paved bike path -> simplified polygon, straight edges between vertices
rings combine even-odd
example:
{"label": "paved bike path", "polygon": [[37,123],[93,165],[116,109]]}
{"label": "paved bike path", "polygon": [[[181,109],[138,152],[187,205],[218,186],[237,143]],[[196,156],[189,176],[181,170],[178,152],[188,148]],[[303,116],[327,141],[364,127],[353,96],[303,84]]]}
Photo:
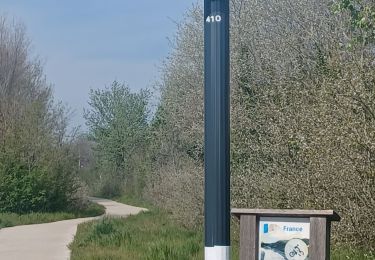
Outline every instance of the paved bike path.
{"label": "paved bike path", "polygon": [[[77,226],[81,223],[100,218],[101,217],[83,218],[43,224],[27,225],[1,229],[0,232],[0,259],[9,260],[67,260],[70,256],[70,252],[68,246],[73,240],[77,230]],[[106,208],[106,215],[117,217],[125,217],[131,215],[135,215],[148,209],[135,207],[109,200],[97,198],[90,198],[90,200],[102,205]]]}

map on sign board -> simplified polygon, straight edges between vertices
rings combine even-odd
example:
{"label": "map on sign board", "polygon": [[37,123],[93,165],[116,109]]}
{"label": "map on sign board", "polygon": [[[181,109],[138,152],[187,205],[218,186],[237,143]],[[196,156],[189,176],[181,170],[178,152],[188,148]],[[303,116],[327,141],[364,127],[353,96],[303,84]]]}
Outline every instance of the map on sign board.
{"label": "map on sign board", "polygon": [[310,231],[310,220],[307,218],[289,218],[267,217],[261,217],[259,223],[259,260],[308,260]]}

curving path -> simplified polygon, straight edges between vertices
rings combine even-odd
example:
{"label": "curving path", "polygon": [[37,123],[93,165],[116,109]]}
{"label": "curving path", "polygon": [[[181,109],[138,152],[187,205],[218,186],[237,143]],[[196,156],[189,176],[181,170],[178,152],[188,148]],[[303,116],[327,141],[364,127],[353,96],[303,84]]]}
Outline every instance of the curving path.
{"label": "curving path", "polygon": [[[68,246],[73,240],[79,224],[88,221],[100,218],[102,217],[93,217],[91,218],[85,218],[61,221],[52,223],[40,224],[14,227],[1,229],[0,232],[0,259],[9,260],[65,260],[69,259],[70,253]],[[90,200],[102,205],[106,208],[106,215],[117,217],[126,217],[130,215],[134,215],[147,210],[147,209],[135,207],[109,200],[97,198],[90,198]]]}

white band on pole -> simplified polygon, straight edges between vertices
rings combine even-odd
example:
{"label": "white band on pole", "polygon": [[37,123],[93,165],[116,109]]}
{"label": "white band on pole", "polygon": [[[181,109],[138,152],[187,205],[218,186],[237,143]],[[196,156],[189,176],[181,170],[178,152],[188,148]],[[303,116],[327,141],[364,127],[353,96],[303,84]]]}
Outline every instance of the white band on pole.
{"label": "white band on pole", "polygon": [[212,247],[205,247],[205,260],[229,260],[230,258],[230,246],[216,246]]}

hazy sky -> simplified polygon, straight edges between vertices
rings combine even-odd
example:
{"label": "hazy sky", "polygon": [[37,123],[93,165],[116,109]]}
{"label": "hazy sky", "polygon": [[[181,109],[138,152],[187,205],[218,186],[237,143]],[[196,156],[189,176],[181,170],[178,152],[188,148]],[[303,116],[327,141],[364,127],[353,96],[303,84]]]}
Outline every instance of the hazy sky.
{"label": "hazy sky", "polygon": [[72,120],[73,125],[84,124],[82,117],[83,107],[87,107],[89,88],[102,88],[115,80],[128,83],[133,90],[151,86],[158,78],[159,74],[158,66],[167,55],[170,49],[167,37],[172,37],[176,29],[175,21],[181,21],[184,13],[197,1],[193,0],[42,0],[0,0],[0,14],[5,14],[10,18],[15,18],[21,21],[26,25],[28,35],[32,42],[34,54],[38,54],[45,63],[45,71],[48,81],[53,84],[56,98],[74,109],[76,114]]}

